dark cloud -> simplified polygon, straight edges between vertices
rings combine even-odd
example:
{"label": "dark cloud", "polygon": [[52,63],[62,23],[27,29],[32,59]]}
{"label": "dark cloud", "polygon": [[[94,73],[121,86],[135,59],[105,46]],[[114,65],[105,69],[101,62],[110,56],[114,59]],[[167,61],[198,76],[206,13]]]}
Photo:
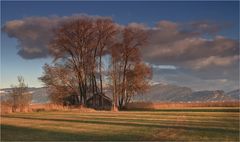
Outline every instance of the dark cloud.
{"label": "dark cloud", "polygon": [[[210,66],[221,66],[225,67],[239,60],[239,42],[236,40],[217,35],[213,37],[205,38],[203,34],[208,31],[211,32],[211,30],[217,33],[221,28],[214,24],[205,22],[206,23],[195,23],[191,28],[185,29],[186,25],[182,24],[178,24],[173,22],[167,21],[160,21],[155,27],[151,28],[146,28],[149,34],[149,45],[142,49],[144,59],[148,62],[156,65],[167,64],[187,67],[193,69],[206,68]],[[192,24],[186,24],[189,26]]]}
{"label": "dark cloud", "polygon": [[41,17],[29,17],[31,18],[27,18],[20,20],[15,20],[7,22],[2,29],[9,37],[17,38],[19,50],[18,53],[22,58],[27,59],[42,58],[47,57],[48,53],[47,47],[48,43],[52,36],[52,30],[53,26],[55,26],[58,21],[58,19],[50,20],[49,18]]}
{"label": "dark cloud", "polygon": [[[77,15],[70,16],[66,16],[60,17],[56,16],[48,17],[29,17],[22,19],[18,20],[14,20],[6,22],[4,26],[2,27],[2,31],[6,33],[9,37],[16,38],[18,42],[18,45],[19,49],[18,53],[22,58],[27,59],[45,58],[49,56],[48,50],[47,47],[49,42],[52,38],[53,34],[53,30],[63,23],[70,20],[77,18],[81,18],[85,17],[92,18],[98,18],[101,16],[91,16],[84,14],[75,14]],[[110,18],[108,17],[103,17],[106,18]]]}

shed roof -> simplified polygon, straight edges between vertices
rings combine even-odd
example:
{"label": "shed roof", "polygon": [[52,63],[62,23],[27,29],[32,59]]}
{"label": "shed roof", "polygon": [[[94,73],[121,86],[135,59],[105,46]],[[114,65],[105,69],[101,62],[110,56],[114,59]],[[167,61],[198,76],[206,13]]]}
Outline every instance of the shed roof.
{"label": "shed roof", "polygon": [[93,97],[98,95],[99,96],[100,96],[109,101],[112,102],[112,101],[109,97],[102,93],[96,93],[88,99],[86,100],[88,101],[92,99],[93,99]]}

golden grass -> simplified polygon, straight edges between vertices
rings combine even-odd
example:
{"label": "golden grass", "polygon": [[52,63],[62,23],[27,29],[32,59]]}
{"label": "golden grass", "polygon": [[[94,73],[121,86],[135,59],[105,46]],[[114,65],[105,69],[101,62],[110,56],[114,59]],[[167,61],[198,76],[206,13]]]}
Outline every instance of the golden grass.
{"label": "golden grass", "polygon": [[62,140],[66,141],[71,140],[117,140],[156,140],[171,141],[171,140],[184,141],[239,141],[239,112],[176,112],[146,111],[131,111],[109,112],[105,111],[87,112],[59,111],[47,112],[17,113],[15,113],[2,115],[1,124],[4,126],[2,130],[3,135],[2,136],[3,140],[13,140],[15,139],[10,136],[19,133],[15,140],[53,140],[58,141]]}

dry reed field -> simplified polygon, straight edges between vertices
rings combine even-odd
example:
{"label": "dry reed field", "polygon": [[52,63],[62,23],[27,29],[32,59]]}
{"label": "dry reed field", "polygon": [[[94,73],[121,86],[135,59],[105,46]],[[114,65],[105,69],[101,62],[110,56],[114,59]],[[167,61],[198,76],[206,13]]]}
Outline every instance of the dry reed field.
{"label": "dry reed field", "polygon": [[135,102],[128,104],[127,109],[132,110],[148,110],[165,109],[179,109],[186,108],[191,109],[191,108],[195,109],[200,108],[198,109],[202,109],[204,108],[209,109],[209,107],[216,109],[232,107],[238,107],[240,106],[240,102],[236,101],[228,101],[226,102],[192,102],[188,103],[184,102],[181,103],[169,102],[154,103],[150,102]]}
{"label": "dry reed field", "polygon": [[[45,104],[32,104],[28,106],[26,106],[22,108],[18,108],[17,107],[16,112],[32,112],[47,111],[54,111],[61,110],[61,111],[65,110],[69,110],[71,108],[69,107],[60,105],[49,103]],[[2,103],[1,104],[1,114],[6,114],[13,113],[13,109],[12,106]]]}
{"label": "dry reed field", "polygon": [[[9,141],[13,140],[22,141],[31,141],[35,140],[42,141],[50,140],[59,141],[100,140],[104,141],[109,140],[127,140],[131,141],[136,140],[153,140],[172,141],[170,140],[179,141],[239,141],[239,108],[229,108],[219,109],[215,111],[208,111],[197,109],[195,110],[186,108],[181,111],[177,111],[168,109],[164,111],[121,111],[117,112],[101,111],[90,112],[64,111],[46,111],[26,113],[17,113],[3,114],[1,117],[1,137],[3,141]],[[221,111],[228,109],[230,111]]]}

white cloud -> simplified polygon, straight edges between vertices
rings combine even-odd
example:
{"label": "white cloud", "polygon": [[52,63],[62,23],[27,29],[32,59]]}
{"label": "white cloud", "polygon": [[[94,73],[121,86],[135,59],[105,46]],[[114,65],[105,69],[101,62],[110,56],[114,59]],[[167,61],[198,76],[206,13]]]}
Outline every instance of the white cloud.
{"label": "white cloud", "polygon": [[177,69],[177,67],[172,65],[154,65],[153,63],[152,67],[158,69],[162,69],[175,70]]}

